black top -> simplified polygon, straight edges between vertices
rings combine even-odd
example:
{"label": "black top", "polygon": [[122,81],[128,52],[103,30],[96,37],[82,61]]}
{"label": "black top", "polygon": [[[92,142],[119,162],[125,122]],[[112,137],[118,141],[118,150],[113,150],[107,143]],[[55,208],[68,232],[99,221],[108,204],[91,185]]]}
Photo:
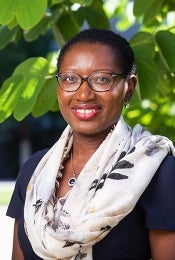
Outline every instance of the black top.
{"label": "black top", "polygon": [[[171,156],[167,156],[161,165],[147,188],[139,200],[132,212],[128,215],[115,227],[111,231],[107,236],[93,247],[93,260],[117,260],[128,259],[147,260],[151,258],[148,234],[148,229],[161,230],[170,230],[175,231],[175,205],[174,201],[175,193],[175,157]],[[15,189],[13,194],[7,211],[7,215],[16,219],[19,221],[18,233],[20,246],[23,252],[25,260],[37,260],[42,258],[36,256],[24,231],[24,206],[26,191],[26,187],[38,163],[47,151],[46,149],[36,153],[25,163],[20,172],[17,179]]]}

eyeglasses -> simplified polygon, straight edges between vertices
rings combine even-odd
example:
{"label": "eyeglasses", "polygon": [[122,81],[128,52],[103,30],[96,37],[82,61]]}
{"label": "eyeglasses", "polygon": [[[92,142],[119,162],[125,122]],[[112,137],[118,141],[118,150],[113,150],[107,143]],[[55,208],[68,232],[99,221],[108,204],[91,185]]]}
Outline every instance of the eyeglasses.
{"label": "eyeglasses", "polygon": [[84,80],[85,81],[86,81],[91,89],[94,91],[99,92],[104,92],[109,91],[113,84],[114,78],[122,79],[123,78],[127,78],[128,76],[129,75],[121,74],[116,74],[101,72],[97,72],[88,76],[89,77],[82,77],[78,74],[71,72],[65,72],[63,73],[58,73],[54,76],[57,78],[59,85],[64,91],[71,92],[77,91],[80,87]]}

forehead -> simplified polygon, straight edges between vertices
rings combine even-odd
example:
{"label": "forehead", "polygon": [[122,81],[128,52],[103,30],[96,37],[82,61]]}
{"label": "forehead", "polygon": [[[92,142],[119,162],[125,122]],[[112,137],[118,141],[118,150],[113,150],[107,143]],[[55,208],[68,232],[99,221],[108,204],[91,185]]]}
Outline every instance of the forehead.
{"label": "forehead", "polygon": [[97,66],[98,65],[105,66],[105,64],[108,68],[108,65],[113,66],[117,66],[119,63],[114,51],[113,48],[107,45],[100,43],[79,42],[74,44],[66,51],[61,59],[61,67],[68,64],[80,64],[86,63],[87,67],[87,64]]}
{"label": "forehead", "polygon": [[87,42],[78,42],[76,43],[75,43],[69,47],[67,51],[65,52],[64,56],[68,53],[76,51],[81,52],[79,51],[84,52],[86,52],[86,50],[91,52],[93,53],[97,51],[98,49],[100,53],[101,52],[102,52],[105,54],[103,55],[108,54],[113,54],[114,56],[114,51],[112,47],[103,43],[97,42],[93,43]]}

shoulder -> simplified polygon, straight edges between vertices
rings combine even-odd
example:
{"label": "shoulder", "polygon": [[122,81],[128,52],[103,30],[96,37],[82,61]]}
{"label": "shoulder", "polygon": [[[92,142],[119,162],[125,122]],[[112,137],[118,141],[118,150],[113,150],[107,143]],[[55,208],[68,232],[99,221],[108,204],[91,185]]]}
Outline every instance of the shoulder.
{"label": "shoulder", "polygon": [[16,181],[15,188],[12,195],[8,208],[7,212],[6,214],[11,217],[18,219],[19,219],[20,216],[22,216],[23,208],[25,200],[26,194],[26,189],[29,181],[36,167],[41,159],[48,150],[49,149],[45,149],[40,151],[39,151],[32,155],[24,164],[21,168]]}
{"label": "shoulder", "polygon": [[175,156],[168,155],[168,156],[165,157],[165,158],[158,169],[157,173],[158,172],[167,172],[168,174],[169,170],[171,172],[175,172],[174,169],[175,171]]}
{"label": "shoulder", "polygon": [[[28,158],[27,160],[21,168],[17,178],[17,182],[22,182],[23,186],[25,186],[27,185],[35,169],[39,162],[42,158],[47,152],[49,149],[48,148],[38,151]],[[24,185],[25,183],[26,185]]]}
{"label": "shoulder", "polygon": [[175,215],[174,199],[175,195],[175,157],[168,155],[163,161],[154,176],[147,188],[140,198],[139,203],[143,208],[145,212],[147,223],[148,228],[152,229],[156,229],[175,230],[175,221],[174,223]]}
{"label": "shoulder", "polygon": [[175,186],[175,158],[174,156],[170,156],[168,155],[163,161],[159,167],[157,171],[152,179],[150,183],[145,191],[142,196],[142,199],[151,198],[153,199],[156,194],[160,198],[162,194],[166,198],[169,192],[173,192],[174,194],[175,190],[174,188]]}
{"label": "shoulder", "polygon": [[31,171],[35,169],[37,165],[42,158],[47,152],[50,149],[46,148],[42,150],[40,150],[38,151],[29,157],[25,162],[23,166],[22,166],[19,174],[21,174],[21,171],[27,170]]}
{"label": "shoulder", "polygon": [[29,180],[30,180],[33,173],[39,162],[46,153],[48,150],[49,149],[44,149],[39,151],[38,151],[28,158],[21,168],[17,177],[15,186],[15,190],[16,194],[18,192],[20,196],[23,201],[25,200],[26,188],[28,184]]}
{"label": "shoulder", "polygon": [[160,194],[163,193],[167,192],[169,191],[168,187],[171,188],[170,191],[171,191],[173,186],[175,187],[175,157],[173,156],[168,155],[163,161],[159,167],[153,178],[150,183],[150,184],[146,190],[147,193],[156,193],[156,192]]}

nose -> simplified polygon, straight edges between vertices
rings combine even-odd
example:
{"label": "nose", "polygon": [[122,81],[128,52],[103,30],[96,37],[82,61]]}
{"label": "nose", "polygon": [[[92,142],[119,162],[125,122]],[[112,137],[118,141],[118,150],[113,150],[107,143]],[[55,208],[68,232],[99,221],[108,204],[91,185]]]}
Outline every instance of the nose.
{"label": "nose", "polygon": [[82,80],[81,84],[79,88],[75,93],[76,94],[76,98],[81,101],[85,101],[93,99],[95,95],[95,92],[90,88],[87,78],[82,78]]}

